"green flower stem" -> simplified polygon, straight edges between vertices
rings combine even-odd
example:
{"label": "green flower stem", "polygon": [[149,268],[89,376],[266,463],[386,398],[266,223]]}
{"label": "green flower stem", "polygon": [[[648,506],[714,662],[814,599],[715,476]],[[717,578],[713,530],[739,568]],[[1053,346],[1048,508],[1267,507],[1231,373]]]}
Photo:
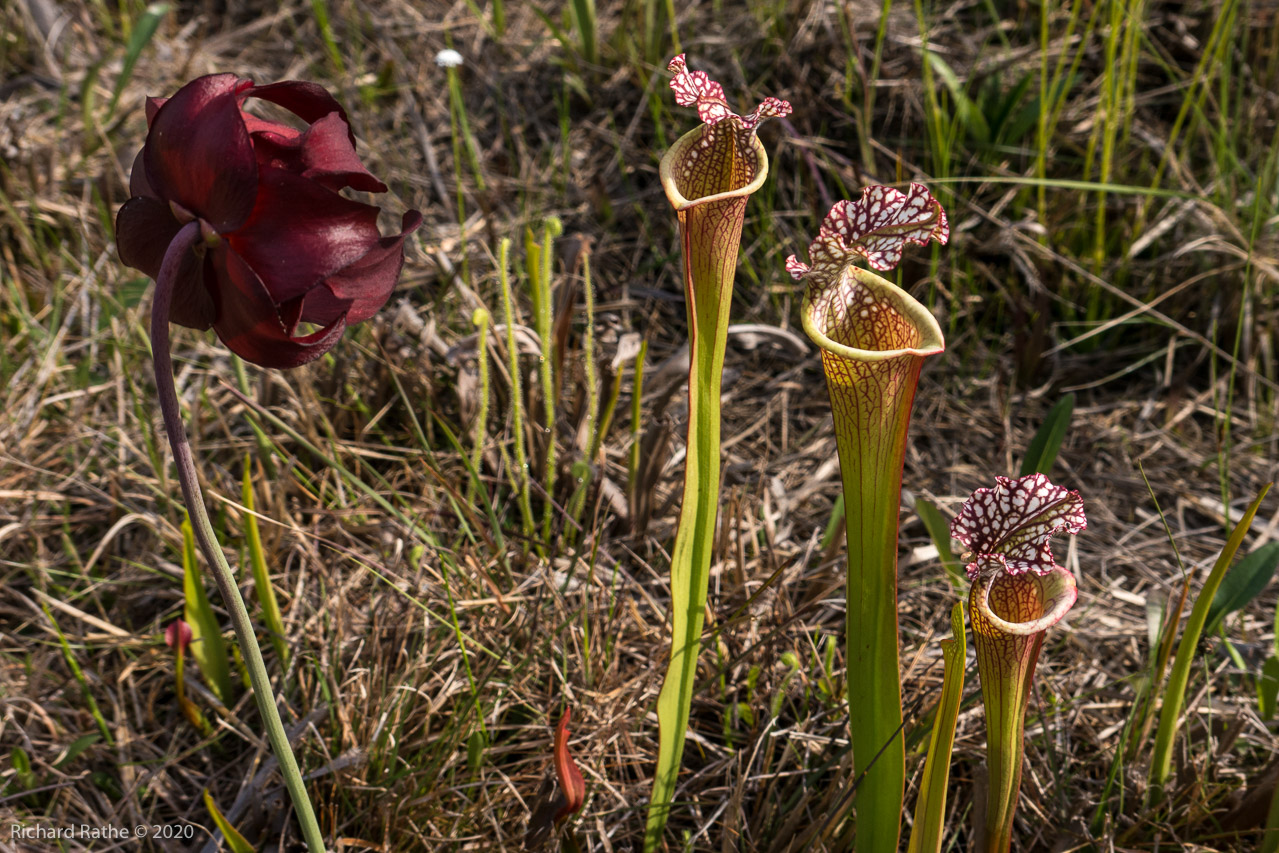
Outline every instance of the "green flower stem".
{"label": "green flower stem", "polygon": [[931,313],[899,287],[870,272],[851,265],[844,267],[837,284],[807,293],[802,314],[804,329],[821,349],[841,466],[848,552],[846,630],[847,684],[855,775],[860,778],[854,800],[857,816],[855,835],[858,853],[893,853],[897,850],[904,799],[905,763],[902,720],[897,614],[897,545],[901,482],[910,414],[923,359],[945,349],[941,331]]}
{"label": "green flower stem", "polygon": [[[730,306],[746,202],[767,178],[767,159],[762,144],[751,134],[751,150],[733,150],[730,156],[702,159],[698,165],[709,168],[691,173],[677,170],[700,150],[708,128],[700,127],[679,138],[661,161],[661,180],[678,218],[683,253],[686,308],[690,342],[689,405],[683,502],[671,560],[671,658],[658,702],[659,751],[645,834],[644,851],[658,847],[670,809],[688,727],[704,618],[719,499],[720,459],[720,395]],[[733,145],[733,135],[721,134],[719,145]]]}
{"label": "green flower stem", "polygon": [[199,222],[184,225],[167,249],[157,281],[151,317],[151,340],[157,392],[168,438],[174,455],[181,488],[197,541],[210,565],[228,611],[248,669],[255,699],[266,729],[267,738],[278,761],[310,853],[323,853],[325,845],[301,775],[284,730],[252,624],[231,568],[217,543],[204,503],[191,451],[182,422],[174,381],[170,351],[169,317],[177,271],[182,259],[200,238]]}
{"label": "green flower stem", "polygon": [[1058,566],[1045,576],[1033,573],[984,575],[975,580],[970,592],[969,609],[986,719],[989,781],[984,840],[975,848],[990,853],[1006,853],[1009,849],[1023,766],[1025,714],[1031,683],[1047,627],[1057,623],[1078,597],[1074,577],[1066,570]]}

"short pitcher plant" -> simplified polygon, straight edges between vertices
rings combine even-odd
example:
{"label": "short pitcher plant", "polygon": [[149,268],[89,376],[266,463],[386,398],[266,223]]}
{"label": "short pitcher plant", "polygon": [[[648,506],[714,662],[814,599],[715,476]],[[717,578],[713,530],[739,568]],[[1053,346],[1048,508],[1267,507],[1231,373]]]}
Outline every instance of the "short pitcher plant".
{"label": "short pitcher plant", "polygon": [[696,108],[703,124],[679,138],[660,161],[660,180],[678,219],[683,255],[684,283],[690,352],[689,399],[685,480],[679,523],[671,559],[671,657],[658,702],[659,752],[643,848],[650,851],[658,845],[668,816],[686,736],[701,640],[719,499],[720,459],[720,392],[731,299],[747,199],[765,184],[769,159],[755,132],[763,119],[790,114],[790,103],[769,97],[753,112],[741,117],[729,110],[723,88],[703,72],[687,70],[683,54],[668,63],[674,77],[670,84],[678,104]]}
{"label": "short pitcher plant", "polygon": [[1054,485],[1041,473],[1014,480],[997,476],[995,488],[975,490],[951,524],[951,535],[966,547],[967,572],[972,581],[969,609],[985,711],[989,784],[984,841],[976,848],[989,853],[1005,853],[1010,849],[1012,828],[1022,774],[1024,723],[1030,687],[1046,630],[1060,621],[1078,598],[1074,575],[1054,561],[1049,540],[1056,532],[1075,534],[1087,527],[1081,494]]}
{"label": "short pitcher plant", "polygon": [[[321,853],[325,846],[279,714],[259,646],[233,572],[217,542],[204,503],[182,421],[170,356],[169,322],[215,333],[232,351],[252,363],[271,368],[294,368],[320,357],[337,343],[345,327],[371,317],[388,299],[403,265],[403,241],[422,221],[418,211],[405,212],[400,234],[383,238],[377,226],[379,208],[344,198],[342,188],[384,193],[388,188],[364,168],[356,153],[346,113],[325,89],[312,83],[288,81],[259,87],[230,73],[198,77],[168,99],[149,98],[145,104],[149,133],[131,173],[131,197],[118,212],[116,239],[121,260],[157,281],[151,315],[151,339],[159,404],[195,536],[213,572],[241,648],[260,714],[311,853]],[[306,129],[264,120],[242,109],[249,97],[271,102],[293,113]],[[319,327],[298,335],[301,322]]]}
{"label": "short pitcher plant", "polygon": [[904,243],[946,242],[949,234],[945,211],[921,184],[912,184],[907,194],[888,187],[867,187],[859,200],[836,203],[809,248],[810,265],[789,257],[786,269],[807,286],[801,314],[804,329],[821,350],[841,467],[848,551],[846,636],[847,682],[855,775],[856,849],[862,853],[897,851],[903,805],[905,772],[897,622],[897,548],[901,483],[910,415],[923,359],[944,352],[943,334],[930,310],[893,283],[854,264],[858,259],[883,272],[898,265]]}

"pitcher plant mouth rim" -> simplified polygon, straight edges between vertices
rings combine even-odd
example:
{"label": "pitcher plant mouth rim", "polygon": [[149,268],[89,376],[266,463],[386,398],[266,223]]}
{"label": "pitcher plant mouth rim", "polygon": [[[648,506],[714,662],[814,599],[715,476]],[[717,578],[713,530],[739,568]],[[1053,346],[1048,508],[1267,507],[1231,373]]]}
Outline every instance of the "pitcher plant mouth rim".
{"label": "pitcher plant mouth rim", "polygon": [[842,344],[829,337],[821,323],[828,309],[818,303],[811,288],[805,295],[802,313],[802,325],[805,331],[821,349],[856,361],[867,362],[887,361],[905,356],[927,357],[945,352],[944,338],[939,323],[928,308],[897,285],[871,271],[849,264],[840,275],[850,275],[857,280],[857,284],[875,291],[884,292],[893,297],[894,309],[913,324],[921,336],[920,343],[913,347],[879,350],[866,349]]}
{"label": "pitcher plant mouth rim", "polygon": [[670,204],[678,212],[700,205],[724,200],[747,197],[760,189],[768,177],[769,165],[766,149],[755,134],[750,135],[751,153],[755,158],[759,170],[753,179],[739,188],[720,192],[694,199],[688,199],[678,190],[677,177],[674,173],[677,158],[681,157],[688,148],[699,143],[701,138],[710,128],[705,124],[689,131],[676,140],[661,159],[659,169],[660,181]]}

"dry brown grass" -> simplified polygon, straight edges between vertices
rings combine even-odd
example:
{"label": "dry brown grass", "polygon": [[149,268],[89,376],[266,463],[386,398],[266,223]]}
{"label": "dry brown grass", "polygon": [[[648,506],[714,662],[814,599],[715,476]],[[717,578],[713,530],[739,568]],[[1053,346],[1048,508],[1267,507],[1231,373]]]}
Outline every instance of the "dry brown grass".
{"label": "dry brown grass", "polygon": [[[284,375],[250,370],[252,407],[236,398],[229,354],[211,336],[177,333],[178,382],[212,510],[234,562],[242,547],[239,465],[253,454],[263,535],[295,656],[286,671],[267,653],[326,834],[340,850],[520,850],[524,821],[549,768],[551,714],[573,706],[573,750],[589,784],[588,804],[575,825],[584,850],[631,850],[639,840],[657,736],[653,709],[665,653],[666,552],[675,528],[683,428],[677,352],[685,337],[674,226],[655,178],[660,147],[694,119],[671,104],[661,71],[632,50],[637,3],[599,4],[607,68],[585,68],[525,3],[508,3],[507,33],[497,40],[464,4],[330,3],[346,73],[328,63],[309,4],[184,2],[168,15],[107,118],[125,44],[113,5],[68,1],[56,44],[42,49],[36,20],[21,3],[0,8],[0,336],[0,629],[0,819],[32,825],[195,824],[197,842],[150,843],[149,849],[200,849],[209,838],[202,789],[264,850],[298,846],[249,695],[222,709],[189,669],[189,688],[217,731],[203,740],[179,714],[163,629],[182,608],[179,503],[148,375],[146,283],[116,260],[109,227],[145,129],[140,103],[204,72],[323,80],[347,107],[370,167],[393,186],[392,211],[418,206],[427,218],[393,302],[322,361]],[[1213,93],[1193,143],[1178,148],[1165,185],[1202,193],[1202,200],[1110,194],[1111,249],[1099,268],[1091,257],[1096,192],[1052,189],[1047,223],[1036,224],[1033,187],[953,184],[955,237],[935,270],[917,257],[904,273],[942,314],[950,354],[928,366],[916,405],[904,487],[952,512],[970,491],[1015,468],[1047,409],[1068,389],[1080,402],[1053,478],[1084,492],[1090,525],[1068,550],[1081,601],[1047,641],[1029,723],[1018,849],[1250,849],[1274,779],[1274,724],[1258,718],[1251,680],[1271,642],[1276,593],[1267,590],[1229,629],[1250,668],[1242,673],[1213,646],[1192,686],[1173,811],[1143,812],[1144,764],[1124,765],[1107,820],[1090,828],[1148,653],[1145,603],[1178,594],[1182,577],[1139,470],[1145,470],[1195,587],[1226,537],[1219,472],[1225,464],[1232,512],[1275,474],[1275,230],[1270,219],[1251,241],[1246,208],[1222,209],[1223,161],[1212,157],[1211,120],[1230,121],[1241,151],[1262,152],[1275,127],[1274,4],[1240,10],[1249,42],[1232,55],[1250,104],[1220,113]],[[819,547],[839,486],[819,360],[774,343],[737,337],[729,346],[724,395],[725,486],[710,608],[718,634],[706,654],[670,839],[694,849],[782,851],[820,822],[850,783],[840,656],[825,673],[820,647],[843,626],[841,549]],[[879,8],[866,3],[759,3],[682,10],[679,29],[696,67],[714,69],[734,100],[769,93],[791,98],[796,116],[765,131],[774,177],[750,209],[734,321],[795,328],[795,297],[780,261],[804,245],[826,203],[868,181],[933,170],[980,177],[1025,175],[1026,154],[966,146],[947,165],[930,158],[914,11],[892,6],[866,163],[857,133],[861,84],[844,100],[847,67],[869,68]],[[552,214],[567,224],[556,288],[577,293],[564,362],[558,503],[568,502],[584,411],[582,280],[572,247],[591,251],[601,376],[622,332],[649,337],[644,427],[657,446],[642,530],[626,516],[629,372],[576,548],[558,531],[543,560],[522,543],[508,459],[510,386],[497,348],[483,478],[503,530],[464,500],[467,472],[440,424],[468,439],[477,404],[473,349],[457,351],[480,304],[498,316],[495,245]],[[1157,55],[1188,74],[1213,14],[1163,3],[1145,10],[1150,39],[1115,182],[1147,182],[1183,95],[1159,89]],[[901,628],[906,707],[923,716],[940,687],[940,637],[953,596],[913,512],[902,513]],[[962,5],[929,13],[932,41],[966,80],[1037,69],[1036,14],[1010,7],[1007,48],[978,8]],[[1101,48],[1089,51],[1051,141],[1059,178],[1076,177],[1104,80]],[[948,824],[965,850],[981,797],[984,736],[979,703],[960,715]],[[448,40],[468,58],[461,79],[487,188],[454,159],[445,77],[430,59]],[[321,453],[267,421],[270,456],[259,449],[249,418],[267,410]],[[1279,511],[1270,499],[1245,550],[1277,536]],[[329,458],[399,508],[397,518],[341,476]],[[1106,322],[1189,281],[1171,297],[1110,329]],[[31,791],[8,760],[19,747],[32,761]],[[1125,261],[1123,248],[1163,223],[1146,250]],[[388,62],[393,89],[361,95]],[[489,742],[469,763],[479,710]],[[1237,317],[1246,325],[1235,373],[1230,369]],[[100,739],[63,764],[68,746],[94,732]],[[0,849],[54,849],[13,840],[0,830]],[[535,470],[547,437],[529,428]],[[1087,331],[1096,337],[1057,352],[1053,346]],[[838,834],[808,849],[841,849]]]}

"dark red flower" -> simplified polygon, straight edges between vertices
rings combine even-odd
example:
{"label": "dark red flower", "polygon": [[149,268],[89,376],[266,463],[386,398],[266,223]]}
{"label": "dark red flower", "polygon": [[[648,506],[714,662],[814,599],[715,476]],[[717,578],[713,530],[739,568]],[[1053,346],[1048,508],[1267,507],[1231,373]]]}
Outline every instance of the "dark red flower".
{"label": "dark red flower", "polygon": [[[422,222],[417,210],[405,212],[400,234],[383,238],[377,224],[379,208],[344,198],[342,188],[381,193],[388,188],[364,168],[357,155],[345,112],[325,89],[313,83],[290,81],[261,86],[231,74],[214,74],[191,81],[169,99],[148,98],[146,108],[149,134],[132,170],[129,199],[118,212],[116,240],[122,261],[156,279],[167,247],[182,225],[199,219],[204,239],[184,261],[175,285],[170,321],[201,330],[212,327],[230,350],[262,367],[296,367],[320,356],[335,344],[346,326],[370,318],[389,298],[403,263],[403,242]],[[307,124],[305,130],[258,118],[242,109],[249,96],[272,102],[290,111]],[[316,332],[294,336],[299,322],[317,325]]]}

